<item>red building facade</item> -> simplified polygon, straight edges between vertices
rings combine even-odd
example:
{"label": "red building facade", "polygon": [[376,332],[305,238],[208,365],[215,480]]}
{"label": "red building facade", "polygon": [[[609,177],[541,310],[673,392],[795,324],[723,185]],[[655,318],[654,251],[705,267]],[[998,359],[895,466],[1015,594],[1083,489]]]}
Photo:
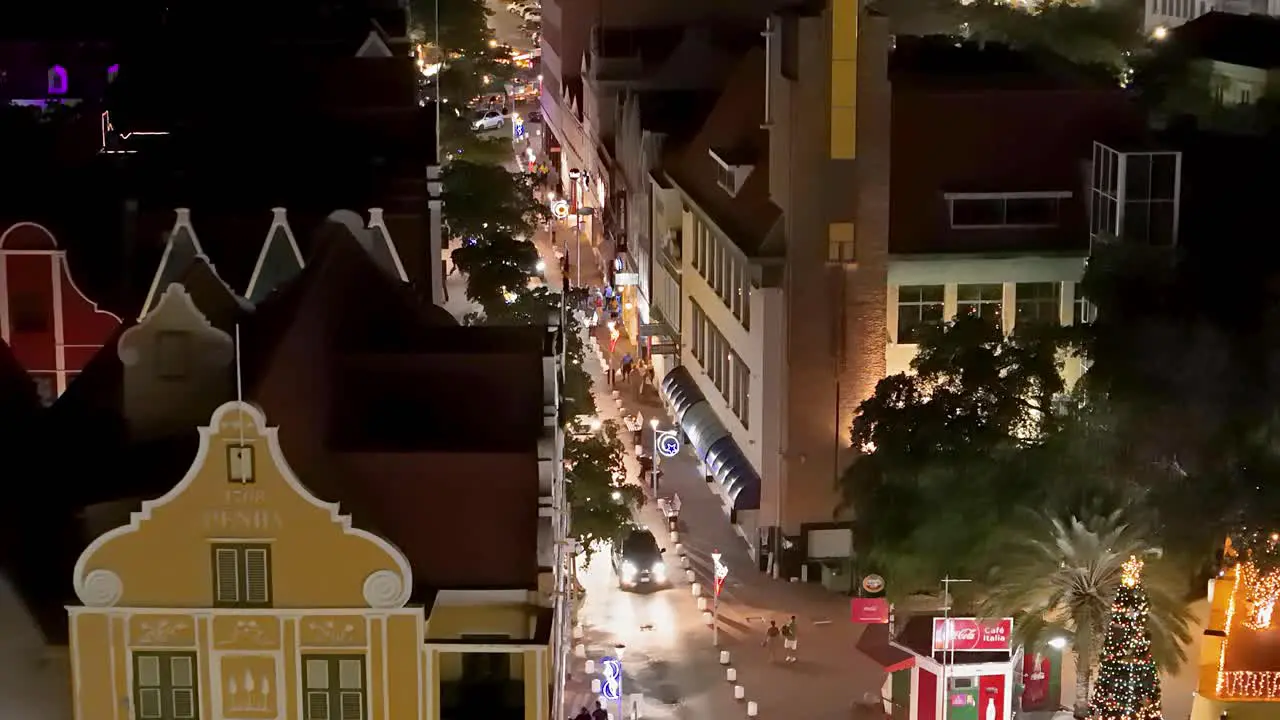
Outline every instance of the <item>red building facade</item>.
{"label": "red building facade", "polygon": [[52,233],[38,223],[20,222],[0,233],[0,336],[11,349],[15,357],[31,375],[43,402],[51,405],[121,324],[121,319],[99,308],[78,289],[71,275],[65,251],[60,249]]}

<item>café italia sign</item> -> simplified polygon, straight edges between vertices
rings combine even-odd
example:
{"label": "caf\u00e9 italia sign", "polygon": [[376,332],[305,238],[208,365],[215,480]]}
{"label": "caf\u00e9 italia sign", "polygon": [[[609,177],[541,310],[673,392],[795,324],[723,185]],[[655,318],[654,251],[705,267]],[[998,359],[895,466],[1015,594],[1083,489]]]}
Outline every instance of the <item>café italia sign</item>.
{"label": "caf\u00e9 italia sign", "polygon": [[983,652],[1012,652],[1012,618],[989,619],[967,618],[934,618],[932,651]]}

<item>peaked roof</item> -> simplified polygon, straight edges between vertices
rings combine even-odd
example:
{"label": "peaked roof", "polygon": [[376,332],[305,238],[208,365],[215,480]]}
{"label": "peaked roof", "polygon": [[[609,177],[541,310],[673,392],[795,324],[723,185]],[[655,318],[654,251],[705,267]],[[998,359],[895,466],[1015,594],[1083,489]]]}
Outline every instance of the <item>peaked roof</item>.
{"label": "peaked roof", "polygon": [[[770,199],[768,157],[768,131],[760,127],[765,97],[765,75],[760,70],[765,57],[762,49],[754,48],[743,56],[701,129],[691,141],[671,155],[667,167],[668,175],[717,226],[749,256],[757,253],[780,217],[780,210]],[[719,185],[720,165],[711,155],[714,150],[722,157],[727,153],[733,154],[735,163],[751,167],[736,194],[731,194]]]}
{"label": "peaked roof", "polygon": [[285,217],[285,209],[275,207],[273,222],[259,255],[243,297],[251,303],[256,305],[281,286],[298,275],[305,265],[302,254]]}
{"label": "peaked roof", "polygon": [[160,261],[138,316],[139,320],[144,317],[154,309],[164,291],[171,284],[180,282],[195,261],[200,258],[207,258],[193,229],[189,223],[189,210],[181,209],[177,211],[178,219],[166,242]]}

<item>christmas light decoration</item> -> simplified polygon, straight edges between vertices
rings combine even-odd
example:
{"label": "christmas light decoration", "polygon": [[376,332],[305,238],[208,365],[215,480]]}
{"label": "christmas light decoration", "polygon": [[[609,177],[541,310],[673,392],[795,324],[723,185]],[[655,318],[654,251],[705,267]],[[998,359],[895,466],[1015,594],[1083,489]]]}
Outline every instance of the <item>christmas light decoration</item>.
{"label": "christmas light decoration", "polygon": [[1270,671],[1227,671],[1219,673],[1217,692],[1218,697],[1224,699],[1259,699],[1272,700],[1280,698],[1280,672]]}
{"label": "christmas light decoration", "polygon": [[1122,565],[1121,585],[1118,589],[1113,603],[1109,625],[1101,652],[1098,674],[1088,712],[1088,720],[1161,720],[1161,700],[1158,669],[1151,655],[1151,643],[1147,623],[1150,608],[1148,599],[1141,583],[1142,560],[1132,557]]}
{"label": "christmas light decoration", "polygon": [[1226,658],[1226,652],[1235,614],[1236,602],[1240,588],[1241,576],[1237,568],[1233,570],[1234,578],[1227,606],[1224,628],[1224,639],[1220,649],[1218,664],[1218,672],[1215,691],[1218,697],[1223,697],[1226,690],[1227,678],[1224,669]]}
{"label": "christmas light decoration", "polygon": [[1280,597],[1280,570],[1263,571],[1253,561],[1239,564],[1237,571],[1243,578],[1246,590],[1247,611],[1243,623],[1245,627],[1254,630],[1264,630],[1270,627],[1275,606]]}

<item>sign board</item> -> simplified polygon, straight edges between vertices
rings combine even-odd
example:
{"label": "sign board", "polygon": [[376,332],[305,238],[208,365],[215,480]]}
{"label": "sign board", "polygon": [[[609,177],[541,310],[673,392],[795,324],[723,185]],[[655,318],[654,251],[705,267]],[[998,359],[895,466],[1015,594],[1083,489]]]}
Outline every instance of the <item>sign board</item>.
{"label": "sign board", "polygon": [[600,662],[601,672],[603,679],[601,691],[604,698],[610,700],[617,700],[621,698],[622,670],[621,661],[614,657],[608,656],[602,658]]}
{"label": "sign board", "polygon": [[665,336],[666,332],[661,323],[641,323],[638,328],[638,333],[640,338]]}
{"label": "sign board", "polygon": [[674,431],[665,431],[658,434],[656,442],[659,454],[667,458],[672,458],[678,454],[681,446],[678,434]]}
{"label": "sign board", "polygon": [[617,272],[615,275],[615,284],[620,287],[633,286],[639,286],[639,273],[623,272]]}
{"label": "sign board", "polygon": [[883,577],[877,574],[869,574],[863,578],[861,585],[863,590],[868,593],[873,595],[881,593],[885,587],[885,581]]}
{"label": "sign board", "polygon": [[851,605],[851,622],[862,624],[888,624],[890,614],[888,601],[884,598],[852,598]]}
{"label": "sign board", "polygon": [[932,647],[934,651],[953,650],[959,652],[990,652],[995,651],[1012,652],[1012,618],[990,619],[964,618],[934,618]]}
{"label": "sign board", "polygon": [[714,593],[717,600],[723,587],[724,582],[729,573],[729,568],[721,561],[722,555],[718,550],[711,553],[714,569]]}
{"label": "sign board", "polygon": [[678,344],[674,343],[654,343],[649,350],[652,355],[677,355],[680,353]]}
{"label": "sign board", "polygon": [[551,210],[554,217],[561,220],[569,216],[569,204],[564,200],[557,200],[551,204]]}

